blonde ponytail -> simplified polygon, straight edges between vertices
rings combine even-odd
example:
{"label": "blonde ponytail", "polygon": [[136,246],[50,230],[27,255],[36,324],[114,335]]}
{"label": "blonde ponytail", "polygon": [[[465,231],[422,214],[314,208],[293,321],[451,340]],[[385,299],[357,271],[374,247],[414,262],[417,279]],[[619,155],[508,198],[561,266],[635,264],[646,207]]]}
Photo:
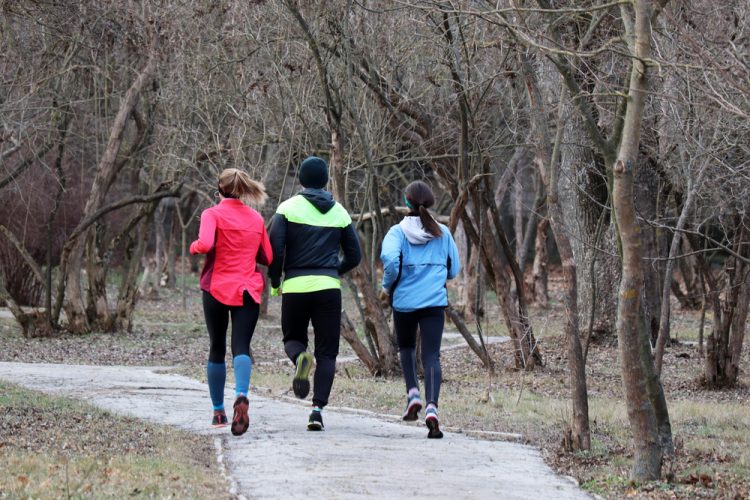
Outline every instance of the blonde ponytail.
{"label": "blonde ponytail", "polygon": [[249,205],[260,206],[265,203],[267,196],[264,185],[260,182],[253,180],[245,171],[235,168],[228,168],[220,173],[218,187],[222,196],[239,199]]}

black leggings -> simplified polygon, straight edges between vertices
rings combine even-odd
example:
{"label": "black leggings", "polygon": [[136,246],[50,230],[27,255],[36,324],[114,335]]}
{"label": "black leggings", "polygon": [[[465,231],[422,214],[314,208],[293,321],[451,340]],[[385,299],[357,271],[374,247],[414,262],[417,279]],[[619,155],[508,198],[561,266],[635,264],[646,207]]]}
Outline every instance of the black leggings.
{"label": "black leggings", "polygon": [[313,404],[321,408],[327,405],[335,373],[335,363],[339,348],[341,312],[342,303],[340,289],[329,289],[314,292],[300,293],[283,293],[281,318],[284,346],[289,359],[295,362],[300,353],[307,350],[308,342],[308,324],[312,322],[315,339],[314,355],[316,360],[316,366],[313,383]]}
{"label": "black leggings", "polygon": [[437,406],[439,397],[442,375],[440,360],[440,349],[444,325],[444,307],[433,307],[406,312],[393,311],[394,321],[401,365],[404,375],[407,391],[418,386],[416,367],[416,336],[418,327],[421,334],[421,352],[424,371],[426,401]]}
{"label": "black leggings", "polygon": [[203,290],[203,309],[210,340],[209,361],[216,363],[224,363],[226,352],[226,336],[230,314],[231,315],[232,329],[231,341],[233,358],[239,355],[249,355],[249,348],[252,337],[259,315],[259,306],[246,291],[243,293],[243,306],[228,306],[218,301],[209,293]]}

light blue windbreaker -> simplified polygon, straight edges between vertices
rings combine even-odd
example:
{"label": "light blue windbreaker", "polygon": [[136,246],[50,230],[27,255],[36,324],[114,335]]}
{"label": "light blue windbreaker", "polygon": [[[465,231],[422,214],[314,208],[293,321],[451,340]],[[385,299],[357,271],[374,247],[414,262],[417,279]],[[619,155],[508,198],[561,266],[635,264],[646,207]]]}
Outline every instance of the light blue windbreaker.
{"label": "light blue windbreaker", "polygon": [[395,289],[392,306],[395,311],[406,312],[424,308],[444,306],[448,305],[447,291],[445,287],[446,281],[455,277],[459,271],[459,258],[456,245],[447,227],[440,224],[443,234],[439,237],[435,237],[424,229],[418,216],[407,216],[397,225],[392,226],[383,240],[380,258],[383,264],[384,271],[382,287],[390,293],[399,271],[399,257],[402,256],[401,275]]}

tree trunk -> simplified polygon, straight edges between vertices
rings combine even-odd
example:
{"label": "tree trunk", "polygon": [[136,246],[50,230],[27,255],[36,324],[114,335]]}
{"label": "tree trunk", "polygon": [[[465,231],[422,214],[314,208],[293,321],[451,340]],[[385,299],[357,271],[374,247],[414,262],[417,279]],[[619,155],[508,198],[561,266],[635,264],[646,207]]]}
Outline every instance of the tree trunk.
{"label": "tree trunk", "polygon": [[535,254],[531,274],[527,282],[527,291],[529,296],[533,297],[538,307],[545,309],[548,307],[549,298],[548,291],[548,270],[549,258],[547,248],[547,234],[550,224],[548,218],[544,217],[539,220],[536,231],[535,246]]}
{"label": "tree trunk", "polygon": [[[652,345],[656,345],[659,334],[661,311],[661,292],[664,279],[664,263],[655,259],[666,257],[661,251],[667,246],[663,244],[663,231],[648,224],[641,224],[642,233],[641,238],[644,259],[648,262],[648,272],[644,272],[644,292],[642,296],[642,311],[645,323],[648,329]],[[634,201],[638,215],[647,221],[660,220],[659,206],[661,193],[659,176],[656,171],[656,162],[649,158],[642,157],[639,161],[643,166],[634,173]]]}
{"label": "tree trunk", "polygon": [[711,267],[704,262],[702,267],[709,289],[714,312],[714,326],[706,341],[706,352],[704,370],[704,376],[708,385],[715,388],[727,387],[735,385],[738,379],[750,299],[750,266],[746,261],[750,256],[750,203],[748,203],[744,214],[735,227],[736,233],[732,243],[732,248],[741,258],[731,255],[726,261],[723,272],[727,277],[726,290],[723,294],[720,285],[709,275]]}
{"label": "tree trunk", "polygon": [[175,213],[178,208],[176,200],[168,199],[164,201],[167,203],[166,210],[167,213],[166,222],[167,227],[165,231],[168,235],[166,245],[166,270],[167,276],[166,287],[172,290],[176,289],[176,274],[177,248],[176,241],[178,234],[178,229],[175,223],[176,216]]}
{"label": "tree trunk", "polygon": [[[123,139],[128,120],[134,110],[141,92],[153,78],[156,70],[158,55],[155,36],[151,46],[148,59],[144,68],[138,75],[121,99],[120,106],[111,127],[109,139],[95,172],[90,193],[83,211],[83,219],[90,217],[101,208],[111,185],[123,163],[116,161]],[[61,280],[65,285],[64,303],[69,330],[76,333],[84,333],[90,331],[91,326],[87,320],[81,284],[84,247],[87,238],[83,235],[65,249],[61,260],[69,259],[69,264],[61,263]]]}
{"label": "tree trunk", "polygon": [[570,241],[567,235],[567,224],[560,206],[559,191],[559,154],[563,133],[566,92],[561,88],[555,141],[552,147],[544,101],[539,88],[538,81],[527,56],[521,54],[521,61],[531,112],[533,127],[537,145],[537,164],[540,171],[540,176],[546,187],[549,222],[553,231],[562,262],[565,312],[565,330],[567,345],[570,379],[569,383],[573,413],[566,439],[569,450],[588,450],[591,446],[587,388],[584,357],[580,339],[576,265]]}
{"label": "tree trunk", "polygon": [[155,204],[151,204],[142,209],[140,214],[134,217],[135,224],[131,224],[127,234],[126,251],[131,257],[128,261],[123,272],[123,282],[118,297],[115,313],[113,328],[118,331],[132,331],[132,319],[136,304],[140,294],[140,290],[137,281],[137,276],[141,268],[140,262],[147,245],[150,225],[152,224]]}
{"label": "tree trunk", "polygon": [[620,279],[620,261],[617,254],[615,229],[612,220],[605,168],[600,158],[596,158],[593,149],[582,145],[590,144],[579,115],[575,113],[569,117],[569,124],[565,127],[563,144],[568,145],[561,148],[560,206],[569,225],[567,229],[571,235],[571,246],[576,260],[579,303],[579,322],[588,332],[585,337],[613,338],[615,332],[617,289]]}
{"label": "tree trunk", "polygon": [[703,176],[707,169],[703,169],[699,173],[697,181],[695,183],[689,178],[687,184],[687,191],[688,195],[680,213],[670,246],[668,258],[663,279],[659,330],[654,353],[656,374],[661,375],[664,351],[667,341],[670,337],[670,318],[671,306],[669,300],[673,282],[673,271],[675,262],[682,238],[682,233],[687,223],[690,214],[693,208],[697,188],[702,184]]}
{"label": "tree trunk", "polygon": [[656,410],[649,394],[651,388],[649,382],[655,377],[650,340],[641,325],[641,303],[644,283],[642,235],[636,215],[633,190],[635,166],[638,161],[642,119],[648,85],[646,60],[650,57],[652,3],[646,0],[635,5],[634,46],[628,102],[618,156],[614,166],[613,205],[622,247],[622,277],[619,294],[617,326],[622,376],[630,425],[634,436],[635,452],[632,476],[635,480],[659,480],[662,463],[662,454]]}
{"label": "tree trunk", "polygon": [[87,298],[87,315],[90,326],[95,330],[102,332],[108,332],[112,330],[112,325],[107,296],[106,284],[107,268],[104,264],[100,249],[102,242],[102,233],[104,229],[99,224],[95,224],[93,230],[89,232],[85,256],[85,261],[88,279]]}
{"label": "tree trunk", "polygon": [[514,178],[513,189],[513,216],[515,236],[515,254],[518,260],[520,269],[524,269],[524,244],[524,213],[526,212],[525,201],[526,193],[525,178],[530,177],[525,166],[518,163]]}

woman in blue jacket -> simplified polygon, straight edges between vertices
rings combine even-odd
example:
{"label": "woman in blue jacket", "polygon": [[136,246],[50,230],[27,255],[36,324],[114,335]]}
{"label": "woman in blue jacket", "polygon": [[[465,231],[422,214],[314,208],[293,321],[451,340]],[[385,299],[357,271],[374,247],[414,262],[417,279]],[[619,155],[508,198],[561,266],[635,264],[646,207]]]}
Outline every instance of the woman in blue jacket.
{"label": "woman in blue jacket", "polygon": [[380,256],[384,269],[382,285],[383,293],[390,296],[401,364],[406,384],[407,404],[403,419],[409,421],[417,420],[423,404],[419,391],[416,369],[416,335],[418,326],[421,333],[422,360],[424,371],[426,402],[425,423],[429,429],[428,438],[441,438],[437,409],[442,375],[440,361],[440,348],[444,324],[444,311],[448,303],[446,281],[455,277],[459,270],[459,257],[455,243],[447,227],[436,222],[427,209],[435,203],[434,194],[428,185],[420,180],[408,185],[405,191],[405,201],[410,212],[400,223],[391,227],[384,239]]}

